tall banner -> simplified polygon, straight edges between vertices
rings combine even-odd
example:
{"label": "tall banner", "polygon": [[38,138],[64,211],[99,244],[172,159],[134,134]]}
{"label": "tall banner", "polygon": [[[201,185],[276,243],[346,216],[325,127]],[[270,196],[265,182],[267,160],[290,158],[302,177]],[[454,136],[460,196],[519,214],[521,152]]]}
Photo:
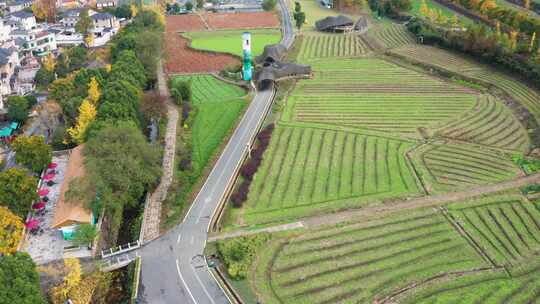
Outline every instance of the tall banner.
{"label": "tall banner", "polygon": [[242,35],[243,44],[242,42],[243,55],[243,79],[246,81],[251,81],[252,77],[251,55],[251,35],[249,32],[244,32]]}

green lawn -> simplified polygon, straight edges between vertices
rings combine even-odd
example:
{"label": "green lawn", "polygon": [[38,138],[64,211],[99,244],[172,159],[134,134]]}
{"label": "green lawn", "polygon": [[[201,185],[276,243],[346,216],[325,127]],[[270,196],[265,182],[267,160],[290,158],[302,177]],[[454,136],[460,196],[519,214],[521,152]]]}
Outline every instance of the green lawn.
{"label": "green lawn", "polygon": [[247,93],[244,89],[221,81],[210,75],[199,75],[195,76],[177,76],[173,78],[173,82],[179,80],[190,80],[192,83],[193,104],[196,114],[192,129],[192,149],[193,151],[192,160],[195,170],[202,170],[207,164],[209,160],[223,141],[224,137],[228,134],[230,130],[234,125],[246,104],[244,97]]}
{"label": "green lawn", "polygon": [[[242,56],[242,41],[241,36],[244,31],[240,30],[221,30],[217,31],[193,32],[182,34],[191,40],[191,46],[196,49],[213,51],[232,54],[238,56]],[[281,39],[281,33],[279,29],[257,29],[255,30],[250,30],[252,42],[252,56],[256,56],[262,53],[266,45],[278,43]]]}

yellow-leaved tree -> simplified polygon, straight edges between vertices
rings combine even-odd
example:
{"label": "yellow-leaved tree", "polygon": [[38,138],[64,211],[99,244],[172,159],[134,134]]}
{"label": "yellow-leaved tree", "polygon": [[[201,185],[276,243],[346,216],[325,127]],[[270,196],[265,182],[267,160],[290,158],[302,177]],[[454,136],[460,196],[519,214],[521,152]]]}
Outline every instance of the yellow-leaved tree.
{"label": "yellow-leaved tree", "polygon": [[64,269],[66,273],[63,282],[59,285],[54,287],[50,289],[51,301],[54,304],[60,304],[64,303],[68,298],[70,293],[74,290],[80,288],[82,273],[80,262],[77,258],[69,258],[64,260]]}
{"label": "yellow-leaved tree", "polygon": [[137,16],[138,12],[138,7],[136,5],[132,4],[131,3],[130,7],[132,18],[135,18]]}
{"label": "yellow-leaved tree", "polygon": [[0,206],[0,256],[16,252],[18,246],[22,238],[22,233],[24,225],[21,218],[13,213],[6,207]]}
{"label": "yellow-leaved tree", "polygon": [[484,14],[485,14],[490,11],[496,8],[497,8],[497,3],[496,5],[495,1],[490,0],[486,0],[484,1],[483,1],[480,7],[480,11]]}
{"label": "yellow-leaved tree", "polygon": [[73,141],[79,144],[83,143],[85,139],[86,130],[91,122],[95,119],[97,112],[95,107],[89,99],[84,99],[79,108],[79,115],[75,127],[69,128],[67,131]]}
{"label": "yellow-leaved tree", "polygon": [[43,67],[49,72],[53,72],[55,68],[56,64],[56,59],[55,59],[53,54],[51,53],[49,53],[43,60]]}
{"label": "yellow-leaved tree", "polygon": [[48,16],[48,10],[45,4],[44,5],[44,1],[34,1],[31,6],[32,13],[33,13],[35,17],[39,20],[45,20]]}
{"label": "yellow-leaved tree", "polygon": [[517,42],[518,32],[514,30],[513,29],[510,33],[510,48],[513,52],[517,47]]}
{"label": "yellow-leaved tree", "polygon": [[91,79],[88,85],[88,95],[87,99],[95,106],[96,106],[98,102],[101,95],[101,93],[99,89],[99,84],[95,77],[91,77]]}

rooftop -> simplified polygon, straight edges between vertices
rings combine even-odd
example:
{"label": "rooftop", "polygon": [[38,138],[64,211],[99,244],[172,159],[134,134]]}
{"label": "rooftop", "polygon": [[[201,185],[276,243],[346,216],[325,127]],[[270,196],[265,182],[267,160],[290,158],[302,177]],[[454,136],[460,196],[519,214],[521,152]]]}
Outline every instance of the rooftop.
{"label": "rooftop", "polygon": [[60,190],[60,194],[55,211],[54,218],[51,227],[58,228],[80,223],[91,223],[92,212],[84,207],[84,202],[78,200],[76,201],[66,201],[65,195],[69,188],[70,184],[74,179],[82,177],[85,175],[84,164],[84,159],[82,153],[84,145],[80,145],[73,149],[70,156],[64,178]]}

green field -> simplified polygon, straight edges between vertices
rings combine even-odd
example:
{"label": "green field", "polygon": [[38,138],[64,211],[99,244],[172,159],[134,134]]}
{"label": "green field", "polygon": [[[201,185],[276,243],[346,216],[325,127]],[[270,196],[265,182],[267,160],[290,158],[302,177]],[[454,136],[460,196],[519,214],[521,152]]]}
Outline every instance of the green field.
{"label": "green field", "polygon": [[[227,53],[238,56],[243,56],[242,49],[242,41],[241,37],[244,30],[220,30],[216,31],[192,32],[182,34],[191,40],[191,47],[196,49]],[[263,51],[266,45],[278,43],[281,39],[281,31],[278,29],[255,29],[248,31],[251,33],[252,45],[252,56],[260,55]]]}
{"label": "green field", "polygon": [[380,23],[380,24],[373,26],[373,28],[368,31],[367,36],[372,38],[375,42],[377,44],[386,49],[390,49],[395,48],[402,46],[411,44],[415,44],[416,40],[414,36],[407,30],[405,26],[392,23]]}
{"label": "green field", "polygon": [[335,10],[323,8],[318,1],[306,0],[296,0],[294,1],[288,1],[288,5],[291,11],[291,14],[294,7],[294,2],[300,2],[302,9],[306,15],[305,25],[301,28],[303,32],[308,31],[315,31],[315,22],[321,19],[325,18],[329,16],[336,16],[341,14]]}
{"label": "green field", "polygon": [[441,214],[431,210],[423,210],[370,222],[361,221],[333,227],[310,231],[288,238],[273,241],[278,245],[266,246],[270,249],[260,253],[260,262],[255,270],[255,277],[258,282],[267,282],[256,286],[257,291],[264,295],[263,299],[264,303],[308,303],[312,304],[335,303],[372,303],[376,299],[381,299],[392,292],[413,282],[429,278],[444,272],[463,271],[487,266],[474,250],[452,227]]}
{"label": "green field", "polygon": [[175,76],[172,81],[185,80],[191,81],[192,85],[192,99],[196,114],[192,130],[192,162],[195,170],[201,170],[207,165],[209,160],[222,143],[224,138],[235,123],[247,103],[243,97],[247,94],[244,89],[221,81],[210,75],[199,75],[195,76]]}
{"label": "green field", "polygon": [[315,75],[313,79],[301,81],[290,96],[282,120],[310,123],[320,123],[383,131],[403,135],[414,138],[419,136],[418,127],[431,128],[451,121],[472,108],[476,102],[476,94],[467,89],[429,77],[423,74],[394,65],[378,59],[331,59],[311,64]]}

